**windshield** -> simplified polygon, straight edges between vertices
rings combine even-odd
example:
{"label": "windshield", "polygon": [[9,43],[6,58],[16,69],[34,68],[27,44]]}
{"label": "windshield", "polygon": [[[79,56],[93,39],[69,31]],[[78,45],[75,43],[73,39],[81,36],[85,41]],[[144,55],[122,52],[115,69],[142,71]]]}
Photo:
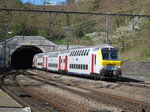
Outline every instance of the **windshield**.
{"label": "windshield", "polygon": [[118,56],[118,52],[117,49],[113,48],[103,48],[102,51],[103,60],[119,60]]}

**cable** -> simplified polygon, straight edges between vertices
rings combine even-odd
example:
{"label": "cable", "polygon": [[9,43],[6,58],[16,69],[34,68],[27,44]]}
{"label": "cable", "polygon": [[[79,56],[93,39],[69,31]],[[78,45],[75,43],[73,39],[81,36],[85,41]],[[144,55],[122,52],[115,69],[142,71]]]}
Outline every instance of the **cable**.
{"label": "cable", "polygon": [[132,14],[134,15],[130,14],[124,14],[110,13],[98,13],[84,12],[80,12],[66,11],[56,11],[42,10],[36,10],[28,9],[30,10],[20,9],[7,9],[9,8],[2,9],[1,7],[0,11],[13,11],[28,12],[36,12],[51,13],[56,13],[71,14],[75,14],[90,15],[94,15],[109,16],[122,16],[137,17],[143,17],[150,18],[150,15],[144,15]]}

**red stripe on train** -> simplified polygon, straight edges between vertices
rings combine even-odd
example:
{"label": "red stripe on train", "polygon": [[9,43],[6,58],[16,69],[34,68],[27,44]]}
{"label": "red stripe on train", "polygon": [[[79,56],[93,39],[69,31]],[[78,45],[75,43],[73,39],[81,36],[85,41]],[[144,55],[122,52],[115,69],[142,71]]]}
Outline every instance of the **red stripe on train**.
{"label": "red stripe on train", "polygon": [[91,73],[94,73],[94,56],[96,55],[92,54],[92,58],[91,67]]}
{"label": "red stripe on train", "polygon": [[67,72],[68,68],[68,56],[65,56],[65,69]]}
{"label": "red stripe on train", "polygon": [[46,57],[46,69],[48,69],[48,57]]}

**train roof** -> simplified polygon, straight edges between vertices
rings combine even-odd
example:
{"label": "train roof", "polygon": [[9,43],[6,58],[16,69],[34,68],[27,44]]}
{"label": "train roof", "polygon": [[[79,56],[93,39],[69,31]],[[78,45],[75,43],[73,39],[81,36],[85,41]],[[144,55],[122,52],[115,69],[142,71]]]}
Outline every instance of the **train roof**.
{"label": "train roof", "polygon": [[51,52],[55,52],[53,53],[57,52],[66,51],[75,50],[82,49],[95,48],[114,48],[114,47],[108,44],[103,44],[99,45],[89,46],[78,47],[69,49],[57,50],[43,53],[39,53],[35,55],[46,54],[47,54]]}
{"label": "train roof", "polygon": [[[103,44],[99,45],[89,46],[86,46],[74,48],[69,49],[59,50],[58,51],[71,50],[81,49],[92,48],[105,48],[103,47],[110,48],[114,48],[114,47],[108,44]],[[52,50],[52,52],[53,52],[53,51]]]}

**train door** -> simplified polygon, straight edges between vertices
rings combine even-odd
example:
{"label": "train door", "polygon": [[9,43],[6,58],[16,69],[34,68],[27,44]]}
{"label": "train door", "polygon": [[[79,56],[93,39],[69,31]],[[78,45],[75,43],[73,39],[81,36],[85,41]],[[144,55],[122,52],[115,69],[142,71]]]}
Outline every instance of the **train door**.
{"label": "train door", "polygon": [[63,70],[68,71],[68,56],[66,54],[65,59],[65,69]]}
{"label": "train door", "polygon": [[64,72],[65,68],[65,55],[63,53],[62,58],[62,69]]}
{"label": "train door", "polygon": [[48,68],[48,56],[46,56],[46,66],[45,66],[47,70]]}
{"label": "train door", "polygon": [[62,70],[65,71],[66,69],[66,65],[67,67],[66,63],[67,65],[66,60],[67,59],[66,56],[67,56],[66,52],[67,51],[63,52],[62,57]]}
{"label": "train door", "polygon": [[43,57],[43,68],[46,69],[48,68],[48,55],[46,53]]}
{"label": "train door", "polygon": [[45,56],[44,59],[44,68],[47,69],[48,67],[48,56]]}
{"label": "train door", "polygon": [[58,71],[61,71],[62,69],[62,56],[60,56],[62,55],[58,56]]}
{"label": "train door", "polygon": [[97,58],[97,55],[96,54],[92,54],[91,57],[91,74],[92,74],[96,73],[96,66],[97,62],[96,64],[97,60],[96,62]]}

